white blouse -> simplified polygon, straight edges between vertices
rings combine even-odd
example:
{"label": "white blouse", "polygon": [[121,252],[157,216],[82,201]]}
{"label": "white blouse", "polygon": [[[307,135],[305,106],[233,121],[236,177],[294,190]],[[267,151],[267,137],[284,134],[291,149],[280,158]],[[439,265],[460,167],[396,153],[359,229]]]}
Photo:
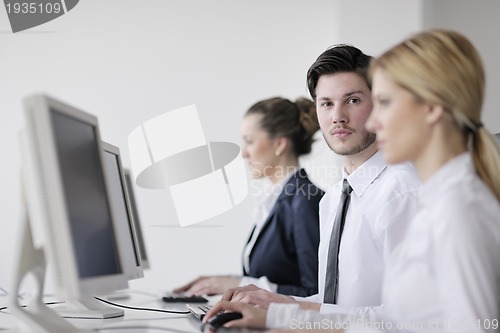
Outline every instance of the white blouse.
{"label": "white blouse", "polygon": [[478,177],[469,153],[465,153],[450,161],[421,186],[419,197],[419,209],[401,246],[395,251],[385,272],[381,306],[354,308],[342,314],[322,314],[318,312],[300,310],[297,304],[271,304],[267,316],[267,327],[306,328],[308,324],[318,328],[350,328],[348,332],[365,332],[374,328],[384,331],[435,332],[499,332],[500,300],[500,204],[492,192]]}

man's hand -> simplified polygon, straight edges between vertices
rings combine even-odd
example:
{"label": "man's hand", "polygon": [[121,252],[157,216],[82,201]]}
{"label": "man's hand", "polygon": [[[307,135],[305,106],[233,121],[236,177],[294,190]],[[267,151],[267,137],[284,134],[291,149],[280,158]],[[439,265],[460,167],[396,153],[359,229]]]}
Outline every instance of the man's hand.
{"label": "man's hand", "polygon": [[236,327],[261,328],[265,328],[265,324],[266,320],[267,310],[257,308],[248,304],[227,302],[225,301],[220,301],[212,307],[210,311],[205,314],[203,321],[205,323],[212,317],[222,311],[229,312],[237,312],[241,313],[243,317],[240,319],[230,321],[223,325],[225,328]]}
{"label": "man's hand", "polygon": [[296,303],[295,299],[289,296],[282,295],[270,292],[251,284],[247,286],[231,289],[228,290],[223,296],[222,301],[226,301],[248,303],[254,305],[256,305],[261,308],[267,309],[270,303]]}
{"label": "man's hand", "polygon": [[243,292],[254,291],[262,289],[252,284],[250,284],[245,286],[228,289],[224,294],[221,300],[224,301],[231,301],[234,296],[241,292]]}

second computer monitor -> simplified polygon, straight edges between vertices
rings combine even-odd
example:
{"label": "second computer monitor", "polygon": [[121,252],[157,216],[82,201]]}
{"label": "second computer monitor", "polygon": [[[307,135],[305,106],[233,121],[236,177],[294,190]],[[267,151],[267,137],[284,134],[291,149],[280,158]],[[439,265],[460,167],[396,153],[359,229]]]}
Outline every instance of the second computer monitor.
{"label": "second computer monitor", "polygon": [[107,186],[110,193],[111,207],[117,228],[116,232],[118,245],[124,256],[122,263],[124,273],[129,280],[143,278],[143,269],[140,251],[140,244],[138,240],[136,228],[132,211],[129,199],[129,195],[121,162],[119,148],[102,141],[104,152],[104,165],[107,176]]}
{"label": "second computer monitor", "polygon": [[129,170],[125,168],[124,171],[130,202],[131,207],[137,236],[137,239],[139,246],[142,262],[142,266],[145,270],[150,268],[150,264],[147,252],[146,245],[144,237],[142,230],[138,209],[135,197],[133,184],[132,177]]}

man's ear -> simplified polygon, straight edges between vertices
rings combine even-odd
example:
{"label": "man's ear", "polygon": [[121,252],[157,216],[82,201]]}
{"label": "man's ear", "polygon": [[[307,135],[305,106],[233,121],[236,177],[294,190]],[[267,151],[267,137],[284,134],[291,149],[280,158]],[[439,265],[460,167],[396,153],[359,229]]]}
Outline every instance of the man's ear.
{"label": "man's ear", "polygon": [[430,124],[434,124],[444,117],[446,113],[444,107],[440,105],[426,105],[426,118],[425,116],[426,121]]}

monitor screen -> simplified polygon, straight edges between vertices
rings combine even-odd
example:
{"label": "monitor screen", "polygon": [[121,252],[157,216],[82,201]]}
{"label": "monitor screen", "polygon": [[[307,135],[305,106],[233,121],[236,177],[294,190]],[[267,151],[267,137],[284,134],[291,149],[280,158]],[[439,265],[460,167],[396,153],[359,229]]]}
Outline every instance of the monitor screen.
{"label": "monitor screen", "polygon": [[[23,192],[26,196],[27,225],[26,234],[34,237],[24,237],[20,263],[31,263],[30,270],[39,271],[47,265],[50,269],[56,295],[66,302],[64,306],[55,308],[32,309],[43,316],[51,317],[49,321],[58,326],[55,313],[74,318],[111,318],[123,316],[123,310],[104,306],[93,296],[128,288],[128,280],[124,273],[124,258],[110,192],[107,173],[104,168],[104,154],[101,142],[97,117],[45,95],[35,95],[24,99],[26,120],[22,143],[23,153]],[[31,242],[31,248],[43,250],[43,257],[38,250],[25,254]],[[18,284],[23,278],[19,275],[13,278]],[[60,327],[50,331],[69,331]],[[43,286],[43,280],[37,284]],[[23,273],[28,268],[22,268]]]}
{"label": "monitor screen", "polygon": [[51,110],[52,125],[66,203],[67,210],[79,274],[81,278],[96,277],[121,273],[120,264],[113,232],[113,226],[106,195],[106,191],[95,131],[95,127],[89,124],[61,113],[55,110]]}
{"label": "monitor screen", "polygon": [[104,156],[104,164],[107,175],[107,185],[110,192],[111,207],[113,211],[113,215],[117,226],[117,233],[118,243],[123,255],[123,265],[124,272],[129,279],[133,279],[143,277],[139,247],[134,220],[130,205],[118,148],[107,143],[103,142]]}
{"label": "monitor screen", "polygon": [[128,169],[124,169],[125,176],[129,197],[130,204],[132,211],[135,228],[141,257],[142,265],[143,268],[150,268],[150,265],[148,257],[147,252],[145,241],[142,230],[137,203],[135,197],[134,189],[133,185],[132,178]]}

